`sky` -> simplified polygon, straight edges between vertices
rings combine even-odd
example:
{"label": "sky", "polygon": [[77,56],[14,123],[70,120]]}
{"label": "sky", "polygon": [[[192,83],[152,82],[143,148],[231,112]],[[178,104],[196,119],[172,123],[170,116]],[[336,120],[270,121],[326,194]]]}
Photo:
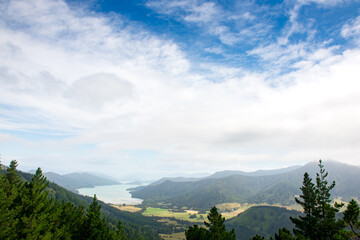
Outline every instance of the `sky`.
{"label": "sky", "polygon": [[360,166],[360,0],[286,0],[282,1],[254,0],[229,0],[217,1],[195,0],[82,0],[0,0],[0,145],[1,163],[8,164],[13,158],[19,162],[19,168],[25,171],[41,167],[44,172],[53,171],[61,174],[79,171],[99,172],[119,178],[139,176],[157,178],[174,174],[239,170],[274,169],[319,160],[333,160]]}

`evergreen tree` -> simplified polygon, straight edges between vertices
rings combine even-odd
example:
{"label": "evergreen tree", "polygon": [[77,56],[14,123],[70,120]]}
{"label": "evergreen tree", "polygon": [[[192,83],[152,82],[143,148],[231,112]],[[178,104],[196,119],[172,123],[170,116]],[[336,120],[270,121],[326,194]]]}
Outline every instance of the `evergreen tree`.
{"label": "evergreen tree", "polygon": [[250,239],[251,240],[265,240],[265,237],[259,236],[257,233],[255,236]]}
{"label": "evergreen tree", "polygon": [[210,239],[216,240],[220,240],[222,239],[226,240],[235,239],[235,235],[233,230],[229,232],[226,231],[224,223],[225,219],[221,214],[219,214],[216,207],[213,207],[207,217],[209,222],[204,221],[205,226],[207,227],[210,232]]}
{"label": "evergreen tree", "polygon": [[277,234],[275,234],[275,240],[295,240],[295,238],[294,238],[289,230],[285,228],[281,228],[283,229],[279,229],[279,233]]}
{"label": "evergreen tree", "polygon": [[109,239],[110,231],[108,227],[106,226],[105,221],[101,216],[100,213],[101,205],[99,205],[95,194],[93,200],[93,201],[91,205],[90,205],[86,215],[85,220],[83,227],[83,239],[92,240],[102,240]]}
{"label": "evergreen tree", "polygon": [[119,240],[126,240],[125,233],[124,235],[124,230],[122,226],[122,222],[120,221],[119,220],[116,232],[116,239]]}
{"label": "evergreen tree", "polygon": [[294,235],[301,235],[307,238],[312,239],[316,239],[315,235],[317,226],[316,227],[317,222],[316,211],[316,200],[315,185],[307,172],[306,171],[304,175],[303,186],[300,188],[303,195],[299,195],[301,199],[295,198],[296,203],[302,206],[305,215],[298,218],[294,218],[290,217],[291,221],[295,224],[296,228],[294,230]]}
{"label": "evergreen tree", "polygon": [[330,192],[335,186],[335,181],[332,182],[330,186],[328,186],[328,182],[326,179],[328,175],[328,172],[326,172],[322,163],[322,160],[319,160],[319,165],[320,171],[316,175],[316,191],[315,189],[317,205],[316,212],[316,216],[318,220],[317,229],[316,233],[317,233],[316,239],[320,240],[324,239],[325,240],[329,239],[329,240],[333,239],[334,235],[338,233],[338,231],[342,229],[343,225],[342,221],[336,220],[335,215],[340,209],[344,205],[335,203],[333,207],[330,202],[332,201]]}
{"label": "evergreen tree", "polygon": [[185,229],[185,235],[187,240],[205,240],[209,239],[209,234],[208,230],[195,224],[194,226],[190,226],[186,231]]}
{"label": "evergreen tree", "polygon": [[45,190],[48,184],[46,177],[44,177],[40,168],[38,168],[35,174],[32,178],[30,182],[25,182],[22,187],[16,202],[19,206],[20,210],[18,213],[18,217],[19,221],[17,225],[17,231],[20,239],[38,239],[52,234],[50,232],[51,227],[49,225],[50,221],[52,200],[48,196],[48,191]]}
{"label": "evergreen tree", "polygon": [[302,206],[305,216],[301,216],[298,218],[290,218],[295,225],[294,234],[299,238],[303,238],[313,240],[327,240],[334,239],[334,237],[342,228],[343,224],[341,220],[336,220],[335,215],[343,205],[335,203],[333,207],[331,204],[330,191],[335,187],[335,181],[329,187],[326,179],[329,174],[325,170],[321,160],[319,160],[319,165],[320,171],[316,175],[316,185],[312,183],[312,180],[306,172],[304,176],[303,186],[301,188],[302,194],[300,197],[302,200],[295,198],[296,202]]}
{"label": "evergreen tree", "polygon": [[95,240],[99,239],[104,240],[126,239],[120,221],[117,232],[113,231],[105,224],[105,220],[100,215],[100,206],[97,201],[96,196],[94,196],[93,202],[90,206],[85,216],[83,207],[76,207],[75,204],[56,201],[49,195],[48,182],[39,167],[34,176],[28,182],[20,178],[16,169],[17,163],[14,159],[5,174],[0,173],[0,239],[14,240],[41,239],[58,239],[65,240],[78,239]]}
{"label": "evergreen tree", "polygon": [[[17,180],[16,168],[17,164],[16,161],[12,161],[12,166],[10,172],[8,170],[6,175],[0,173],[0,239],[8,239],[6,238],[15,239],[16,237],[16,233],[13,229],[18,220],[16,218],[16,213],[17,209],[15,205],[14,206],[14,201],[17,196],[19,183]],[[8,177],[9,173],[15,173],[11,177]],[[9,178],[11,179],[12,185],[9,181]]]}
{"label": "evergreen tree", "polygon": [[194,239],[201,240],[235,240],[235,234],[234,229],[229,232],[226,231],[224,223],[225,219],[221,214],[219,214],[216,207],[213,207],[207,217],[208,221],[204,221],[204,223],[207,229],[195,225],[192,227],[188,227],[190,228],[185,231],[186,239],[189,240],[196,240]]}
{"label": "evergreen tree", "polygon": [[350,229],[355,237],[358,239],[360,239],[360,220],[359,222],[360,210],[359,206],[357,203],[354,199],[352,199],[347,206],[347,209],[344,211],[343,216],[344,214],[343,219],[346,224]]}
{"label": "evergreen tree", "polygon": [[18,164],[16,160],[12,160],[10,163],[8,170],[7,168],[7,173],[6,178],[11,186],[17,186],[18,183],[19,185],[20,180],[21,180],[17,173],[17,168]]}

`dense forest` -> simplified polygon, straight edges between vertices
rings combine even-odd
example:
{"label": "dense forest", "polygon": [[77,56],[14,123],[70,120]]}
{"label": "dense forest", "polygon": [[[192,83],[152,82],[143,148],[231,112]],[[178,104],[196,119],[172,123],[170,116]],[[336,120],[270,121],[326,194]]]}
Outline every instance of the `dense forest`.
{"label": "dense forest", "polygon": [[149,218],[143,216],[139,213],[122,212],[112,207],[97,200],[95,196],[91,198],[75,194],[53,183],[49,183],[43,175],[40,167],[34,175],[17,171],[17,161],[12,161],[6,170],[1,170],[0,179],[0,239],[127,239],[160,239],[157,231],[166,232],[171,231],[168,227]]}

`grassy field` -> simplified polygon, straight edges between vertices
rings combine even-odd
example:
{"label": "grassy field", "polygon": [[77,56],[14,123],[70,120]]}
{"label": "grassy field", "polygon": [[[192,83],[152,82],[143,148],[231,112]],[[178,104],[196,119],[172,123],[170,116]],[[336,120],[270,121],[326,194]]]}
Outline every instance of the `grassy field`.
{"label": "grassy field", "polygon": [[160,234],[160,237],[164,239],[165,240],[181,240],[185,239],[185,233],[183,232],[179,233],[174,233],[170,235],[166,234]]}
{"label": "grassy field", "polygon": [[120,205],[111,205],[114,207],[123,211],[132,212],[132,213],[141,211],[143,209],[141,208],[130,205],[124,205],[126,206]]}
{"label": "grassy field", "polygon": [[167,225],[177,226],[180,224],[174,220],[173,220],[169,218],[163,218],[159,220],[156,221],[164,223]]}
{"label": "grassy field", "polygon": [[248,203],[243,204],[235,203],[223,203],[216,205],[216,206],[223,217],[227,220],[232,218],[243,212],[253,206],[255,206],[255,204],[246,204]]}
{"label": "grassy field", "polygon": [[194,212],[190,212],[184,211],[178,212],[172,211],[168,209],[149,207],[143,212],[144,217],[145,216],[152,216],[166,218],[173,218],[185,221],[192,222],[203,222],[206,218],[207,214],[199,214]]}

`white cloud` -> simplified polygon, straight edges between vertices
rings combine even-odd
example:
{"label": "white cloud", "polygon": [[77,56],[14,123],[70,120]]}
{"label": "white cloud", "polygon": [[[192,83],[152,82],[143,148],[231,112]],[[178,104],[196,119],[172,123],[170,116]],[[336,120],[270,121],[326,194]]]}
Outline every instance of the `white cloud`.
{"label": "white cloud", "polygon": [[207,23],[217,19],[221,18],[222,11],[219,8],[214,2],[195,1],[187,0],[165,1],[160,0],[160,1],[157,0],[153,1],[149,1],[145,4],[149,7],[155,9],[159,12],[165,14],[171,14],[178,15],[184,20],[189,22],[193,22],[201,24],[202,23]]}
{"label": "white cloud", "polygon": [[[334,6],[339,4],[354,1],[352,0],[298,0],[298,2],[302,4],[306,4],[315,3],[321,6]],[[358,0],[354,0],[356,1]]]}
{"label": "white cloud", "polygon": [[344,25],[342,29],[341,34],[344,38],[353,38],[355,42],[360,43],[359,36],[360,38],[360,16],[357,17],[357,18]]}
{"label": "white cloud", "polygon": [[[55,170],[63,158],[75,168],[86,170],[103,161],[102,169],[115,172],[126,171],[120,166],[127,166],[127,171],[136,171],[141,165],[145,168],[171,166],[178,167],[177,171],[186,171],[189,163],[200,169],[211,165],[213,169],[242,167],[252,168],[254,161],[261,162],[263,167],[299,162],[303,163],[323,156],[356,164],[360,140],[355,133],[360,130],[359,87],[358,81],[360,60],[360,53],[357,48],[337,55],[337,47],[327,48],[326,44],[315,50],[305,43],[289,45],[266,45],[249,53],[258,55],[275,66],[291,63],[298,69],[278,76],[273,71],[261,74],[251,72],[240,68],[202,62],[190,62],[175,43],[158,37],[140,29],[112,25],[106,17],[69,9],[63,1],[45,1],[39,2],[35,1],[16,1],[1,7],[0,42],[0,59],[8,59],[0,63],[0,104],[10,106],[0,114],[1,129],[46,132],[64,131],[72,137],[52,141],[33,139],[33,151],[46,148],[44,155],[32,153],[22,158],[29,165],[35,158],[40,159],[36,164],[50,166]],[[157,153],[155,159],[133,156],[132,152],[150,150]],[[188,5],[190,1],[178,1],[171,4],[175,7]],[[193,20],[207,19],[200,11],[194,15]],[[205,71],[195,73],[191,71],[194,66]],[[76,148],[87,144],[92,146],[84,150]],[[14,12],[19,17],[7,21]],[[218,34],[226,34],[226,29],[220,30]],[[8,141],[6,137],[0,135],[1,141]],[[216,48],[207,50],[215,52]]]}
{"label": "white cloud", "polygon": [[[198,0],[197,1],[185,0],[168,1],[160,0],[152,0],[147,2],[146,6],[162,14],[165,14],[187,24],[191,23],[196,25],[206,34],[217,37],[225,45],[230,45],[238,44],[242,41],[250,37],[254,40],[265,33],[269,31],[269,26],[263,23],[254,23],[254,26],[247,26],[243,23],[252,22],[257,18],[253,14],[246,10],[243,14],[235,13],[222,9],[219,5],[214,2],[210,2]],[[229,22],[235,25],[240,25],[234,29],[229,29],[228,24]],[[254,8],[261,8],[257,6]]]}
{"label": "white cloud", "polygon": [[117,102],[118,104],[122,104],[123,101],[133,97],[133,86],[128,81],[122,80],[112,74],[97,73],[90,76],[84,77],[72,83],[72,84],[65,92],[63,96],[73,101],[73,105],[92,110],[97,111],[101,111],[101,108],[107,103]]}

